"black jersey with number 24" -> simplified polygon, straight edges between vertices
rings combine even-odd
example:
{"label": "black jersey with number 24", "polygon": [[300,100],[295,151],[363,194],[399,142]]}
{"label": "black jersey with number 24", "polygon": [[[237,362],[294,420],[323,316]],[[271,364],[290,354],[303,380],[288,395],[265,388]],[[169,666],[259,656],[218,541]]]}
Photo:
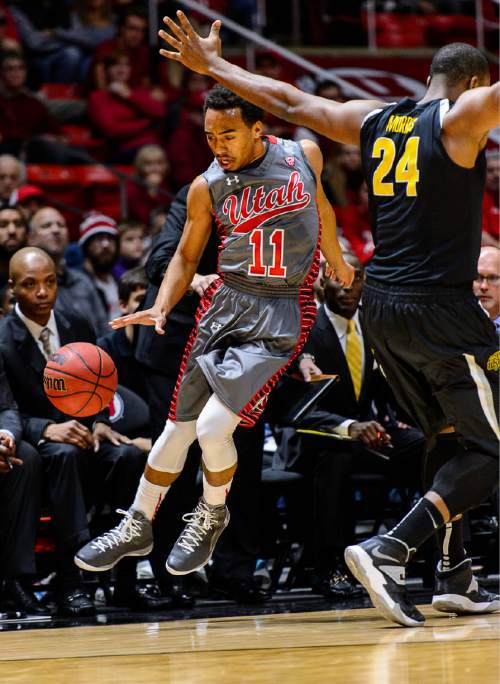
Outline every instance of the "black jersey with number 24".
{"label": "black jersey with number 24", "polygon": [[363,167],[368,186],[370,209],[375,249],[373,258],[367,269],[367,277],[389,285],[436,285],[453,286],[469,283],[476,277],[481,238],[482,200],[485,177],[485,153],[480,153],[474,167],[470,169],[459,166],[450,159],[441,140],[442,120],[452,104],[446,99],[418,104],[409,98],[371,112],[364,120],[361,130],[361,147]]}

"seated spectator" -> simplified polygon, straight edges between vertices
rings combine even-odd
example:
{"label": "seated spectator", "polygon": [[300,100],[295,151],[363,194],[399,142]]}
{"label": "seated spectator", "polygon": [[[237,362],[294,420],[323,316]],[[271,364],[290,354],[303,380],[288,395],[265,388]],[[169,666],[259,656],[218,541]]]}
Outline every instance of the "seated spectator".
{"label": "seated spectator", "polygon": [[121,53],[128,57],[131,68],[129,83],[129,88],[142,88],[150,85],[150,76],[152,69],[150,50],[147,44],[147,15],[144,8],[134,5],[119,15],[118,26],[118,33],[116,37],[104,42],[95,49],[91,71],[91,77],[92,81],[91,88],[105,89],[107,84],[106,69],[106,61],[114,54]]}
{"label": "seated spectator", "polygon": [[117,53],[109,56],[105,61],[106,87],[91,93],[88,103],[88,115],[98,133],[112,143],[112,160],[118,163],[128,163],[132,162],[139,148],[147,144],[161,144],[161,125],[166,113],[165,95],[155,90],[130,86],[131,67],[129,59],[126,55]]}
{"label": "seated spectator", "polygon": [[496,329],[500,334],[500,251],[497,247],[489,246],[484,246],[481,250],[478,262],[478,274],[473,286],[474,292],[490,319],[495,325]]}
{"label": "seated spectator", "polygon": [[22,48],[20,43],[17,29],[12,12],[7,3],[2,0],[0,0],[0,52],[15,51],[22,53]]}
{"label": "seated spectator", "polygon": [[49,82],[72,83],[78,81],[82,56],[81,50],[73,45],[69,45],[57,36],[57,31],[63,28],[69,28],[69,18],[68,3],[63,0],[38,0],[34,2],[30,0],[18,0],[11,9],[21,41],[26,51],[36,68],[38,79],[41,83]]}
{"label": "seated spectator", "polygon": [[33,447],[22,441],[22,423],[0,357],[0,515],[2,522],[0,526],[0,612],[13,611],[30,614],[41,614],[45,612],[34,594],[30,585],[30,576],[35,574],[35,547],[41,504],[41,486],[42,482],[40,457]]}
{"label": "seated spectator", "polygon": [[79,313],[95,331],[96,335],[101,335],[109,330],[107,313],[102,300],[89,276],[77,269],[68,267],[64,259],[64,254],[68,246],[69,238],[67,225],[64,216],[56,209],[52,207],[44,207],[33,215],[30,224],[29,244],[33,246],[40,248],[50,255],[56,266],[58,286],[58,296],[56,302],[56,310],[62,313]]}
{"label": "seated spectator", "polygon": [[[74,315],[54,313],[54,306],[57,295],[57,283],[55,265],[49,256],[41,250],[31,247],[19,251],[10,261],[11,286],[17,299],[15,310],[0,322],[0,350],[7,375],[22,416],[25,438],[40,453],[44,475],[44,486],[50,507],[58,553],[59,612],[70,615],[85,615],[94,613],[93,603],[81,584],[79,572],[73,562],[74,550],[89,538],[85,501],[99,508],[105,503],[113,508],[128,508],[144,465],[144,453],[130,443],[130,439],[110,429],[108,409],[93,417],[77,421],[57,410],[48,400],[43,389],[43,372],[47,357],[61,346],[71,342],[82,341],[95,344],[95,334],[83,319]],[[135,603],[135,562],[121,570],[117,599]]]}
{"label": "seated spectator", "polygon": [[[142,365],[135,359],[136,337],[136,329],[132,325],[109,332],[98,340],[98,346],[106,350],[113,360],[117,369],[120,384],[131,390],[144,399],[148,398],[145,376]],[[135,313],[143,301],[148,282],[145,270],[141,267],[129,270],[120,278],[119,285],[120,308],[122,315]]]}
{"label": "seated spectator", "polygon": [[500,182],[500,152],[496,150],[486,152],[487,168],[485,190],[483,197],[483,212],[482,241],[483,245],[490,245],[500,247],[500,210],[499,206]]}
{"label": "seated spectator", "polygon": [[358,190],[363,181],[363,177],[361,165],[361,156],[359,148],[354,145],[335,144],[332,148],[332,154],[327,155],[323,179],[325,184],[325,191],[332,202],[335,206],[338,220],[342,226],[343,216],[342,212],[343,208],[356,203],[357,195]]}
{"label": "seated spectator", "polygon": [[132,221],[125,221],[118,224],[119,240],[119,258],[112,271],[114,277],[118,280],[128,271],[138,266],[142,262],[145,252],[145,227],[140,223]]}
{"label": "seated spectator", "polygon": [[[315,532],[306,542],[313,567],[311,583],[314,589],[328,597],[347,598],[356,592],[343,561],[343,550],[354,538],[353,497],[350,473],[361,470],[384,475],[392,486],[408,485],[418,490],[420,466],[424,453],[425,442],[422,433],[396,420],[394,400],[387,384],[377,368],[368,342],[359,305],[363,287],[364,275],[360,262],[354,255],[346,255],[346,260],[357,269],[352,288],[345,289],[329,278],[323,277],[325,304],[319,308],[318,317],[299,359],[301,372],[306,380],[319,373],[338,374],[338,384],[318,402],[317,410],[302,420],[299,427],[311,427],[350,438],[355,441],[336,440],[326,437],[302,435],[296,452],[287,449],[286,443],[281,445],[278,455],[284,459],[286,468],[301,472],[306,476],[308,492],[303,495],[312,501],[311,516],[305,527]],[[389,457],[387,461],[373,454],[373,449]]]}
{"label": "seated spectator", "polygon": [[111,218],[98,213],[92,213],[80,224],[80,236],[79,243],[84,255],[83,270],[90,278],[100,297],[108,321],[121,315],[120,308],[117,282],[112,274],[113,268],[118,258],[119,252],[119,234],[115,221]]}
{"label": "seated spectator", "polygon": [[29,222],[34,214],[40,209],[47,204],[47,199],[43,190],[38,186],[30,184],[24,184],[13,192],[13,203],[19,206],[23,212],[27,221]]}
{"label": "seated spectator", "polygon": [[27,244],[28,230],[28,226],[24,215],[20,208],[14,206],[0,208],[0,286],[7,284],[9,277],[9,260],[14,253]]}
{"label": "seated spectator", "polygon": [[54,30],[54,37],[60,40],[65,44],[78,48],[81,52],[80,68],[76,82],[81,84],[87,76],[94,51],[99,45],[108,40],[112,40],[116,33],[116,27],[113,20],[111,0],[77,0],[74,7],[70,13],[68,28],[59,27]]}
{"label": "seated spectator", "polygon": [[349,242],[351,249],[363,265],[367,263],[371,258],[373,254],[374,247],[368,201],[368,190],[365,182],[363,182],[358,191],[356,204],[345,207],[342,211],[342,236]]}
{"label": "seated spectator", "polygon": [[9,205],[16,204],[16,190],[26,181],[26,169],[25,164],[16,157],[10,154],[0,154],[0,205]]}
{"label": "seated spectator", "polygon": [[168,207],[172,196],[167,176],[169,172],[169,164],[164,151],[159,145],[145,145],[138,151],[134,160],[135,171],[138,182],[134,178],[127,180],[127,196],[129,217],[148,226],[152,210],[160,207]]}
{"label": "seated spectator", "polygon": [[11,52],[0,55],[0,151],[16,155],[22,152],[31,163],[72,163],[83,160],[81,153],[65,144],[60,124],[50,113],[44,104],[26,88],[27,74],[27,65],[25,59],[17,53]]}
{"label": "seated spectator", "polygon": [[15,303],[15,298],[11,289],[8,284],[7,284],[0,288],[0,317],[4,316],[11,312],[14,307]]}
{"label": "seated spectator", "polygon": [[170,133],[166,148],[168,158],[176,161],[171,168],[170,177],[172,185],[175,191],[188,184],[199,174],[203,172],[212,161],[213,156],[206,142],[203,119],[203,104],[206,93],[210,86],[209,78],[186,70],[183,79],[180,97],[170,105],[167,123],[167,128]]}

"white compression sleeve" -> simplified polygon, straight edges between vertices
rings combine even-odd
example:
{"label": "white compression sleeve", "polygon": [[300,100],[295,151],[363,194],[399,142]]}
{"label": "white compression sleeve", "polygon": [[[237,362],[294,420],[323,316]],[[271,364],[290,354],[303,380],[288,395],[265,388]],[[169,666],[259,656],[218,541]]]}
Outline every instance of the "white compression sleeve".
{"label": "white compression sleeve", "polygon": [[196,439],[196,421],[182,422],[167,420],[164,430],[154,444],[148,458],[148,465],[153,469],[164,472],[175,473],[181,472],[184,466],[189,448]]}
{"label": "white compression sleeve", "polygon": [[196,431],[199,443],[203,453],[203,462],[208,472],[221,472],[233,466],[237,461],[237,454],[233,439],[233,433],[239,423],[242,419],[222,403],[214,393],[206,404],[196,422]]}

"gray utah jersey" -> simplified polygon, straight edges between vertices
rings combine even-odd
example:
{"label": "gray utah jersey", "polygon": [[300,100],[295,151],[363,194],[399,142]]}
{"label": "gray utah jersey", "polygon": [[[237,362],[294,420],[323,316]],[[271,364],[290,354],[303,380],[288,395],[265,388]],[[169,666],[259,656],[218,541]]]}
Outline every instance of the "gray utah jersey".
{"label": "gray utah jersey", "polygon": [[268,136],[266,154],[256,163],[236,172],[224,172],[215,159],[203,176],[208,182],[212,205],[222,244],[219,262],[219,272],[247,279],[250,287],[262,285],[300,287],[309,273],[318,242],[319,222],[316,200],[316,177],[308,162],[300,145],[296,142]]}

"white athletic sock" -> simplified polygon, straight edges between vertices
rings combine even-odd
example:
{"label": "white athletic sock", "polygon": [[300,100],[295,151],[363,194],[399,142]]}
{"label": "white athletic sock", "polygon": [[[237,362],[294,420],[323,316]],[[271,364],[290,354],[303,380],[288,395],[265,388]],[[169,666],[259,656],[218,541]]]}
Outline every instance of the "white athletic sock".
{"label": "white athletic sock", "polygon": [[157,511],[166,494],[170,488],[170,486],[164,486],[156,485],[148,481],[144,475],[142,475],[140,481],[132,507],[133,509],[142,512],[150,521],[154,518]]}
{"label": "white athletic sock", "polygon": [[232,477],[229,482],[219,486],[214,486],[210,484],[206,478],[205,474],[203,474],[203,497],[206,503],[210,505],[217,506],[224,505],[232,483]]}

